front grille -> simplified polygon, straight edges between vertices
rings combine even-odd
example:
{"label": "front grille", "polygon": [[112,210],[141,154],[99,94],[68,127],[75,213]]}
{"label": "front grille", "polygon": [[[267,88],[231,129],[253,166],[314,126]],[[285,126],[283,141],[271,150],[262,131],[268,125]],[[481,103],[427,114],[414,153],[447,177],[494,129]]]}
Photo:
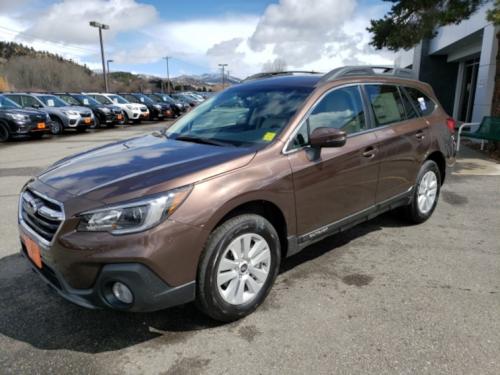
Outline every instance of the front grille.
{"label": "front grille", "polygon": [[30,190],[26,190],[21,194],[20,214],[22,219],[26,224],[30,228],[40,236],[50,242],[53,238],[63,220],[64,216],[61,206],[49,200]]}
{"label": "front grille", "polygon": [[86,117],[91,117],[91,113],[89,112],[82,112],[81,111],[80,116],[85,118]]}
{"label": "front grille", "polygon": [[42,115],[30,115],[30,118],[32,122],[45,122],[46,120],[46,116]]}
{"label": "front grille", "polygon": [[120,110],[113,110],[114,114],[122,114],[122,111]]}
{"label": "front grille", "polygon": [[147,112],[147,108],[141,108],[141,110],[140,108],[141,112]]}

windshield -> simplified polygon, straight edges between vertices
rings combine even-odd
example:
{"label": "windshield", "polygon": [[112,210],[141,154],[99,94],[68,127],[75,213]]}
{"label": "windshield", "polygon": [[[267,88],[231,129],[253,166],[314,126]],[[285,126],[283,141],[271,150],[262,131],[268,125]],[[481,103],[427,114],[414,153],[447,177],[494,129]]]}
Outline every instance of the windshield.
{"label": "windshield", "polygon": [[291,89],[279,88],[264,89],[260,87],[249,87],[240,86],[224,91],[201,104],[197,108],[190,112],[175,123],[166,132],[167,136],[172,138],[187,137],[228,143],[238,146],[247,146],[270,143],[281,132],[312,90],[311,88],[295,88]]}
{"label": "windshield", "polygon": [[167,95],[163,95],[151,94],[151,96],[150,96],[153,100],[160,101],[171,104],[175,104],[175,101]]}
{"label": "windshield", "polygon": [[139,95],[137,95],[137,97],[141,103],[153,104],[155,102],[147,96],[142,94]]}
{"label": "windshield", "polygon": [[100,105],[100,103],[96,100],[86,95],[80,94],[78,94],[74,96],[76,97],[78,101],[84,105]]}
{"label": "windshield", "polygon": [[17,109],[21,108],[21,106],[4,96],[0,95],[0,108],[5,109]]}
{"label": "windshield", "polygon": [[71,96],[67,95],[60,95],[60,98],[66,102],[67,103],[71,105],[80,105],[81,103],[75,98]]}
{"label": "windshield", "polygon": [[109,97],[113,102],[121,104],[128,104],[129,102],[125,99],[122,97],[118,95],[109,95]]}
{"label": "windshield", "polygon": [[45,95],[41,96],[37,96],[46,106],[51,107],[61,107],[68,106],[68,103],[65,102],[59,98],[55,96],[51,95]]}
{"label": "windshield", "polygon": [[111,100],[104,96],[100,95],[97,95],[93,98],[102,104],[114,104]]}

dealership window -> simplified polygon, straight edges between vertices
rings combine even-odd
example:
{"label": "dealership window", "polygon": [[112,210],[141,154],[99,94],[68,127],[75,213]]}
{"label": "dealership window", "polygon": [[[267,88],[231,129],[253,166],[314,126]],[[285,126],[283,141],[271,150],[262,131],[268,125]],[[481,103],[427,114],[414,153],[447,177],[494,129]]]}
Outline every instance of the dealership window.
{"label": "dealership window", "polygon": [[390,85],[366,85],[366,91],[374,113],[376,123],[375,126],[383,126],[406,120],[406,117],[403,104],[397,87]]}

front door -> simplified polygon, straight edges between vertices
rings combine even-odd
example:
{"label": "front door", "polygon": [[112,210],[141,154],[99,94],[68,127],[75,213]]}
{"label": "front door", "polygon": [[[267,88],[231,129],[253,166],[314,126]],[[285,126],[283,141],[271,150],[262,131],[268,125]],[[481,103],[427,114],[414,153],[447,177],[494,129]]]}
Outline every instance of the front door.
{"label": "front door", "polygon": [[[378,176],[379,157],[375,132],[370,132],[360,89],[357,85],[333,89],[322,97],[315,105],[309,116],[303,121],[288,150],[288,157],[292,168],[295,193],[298,236],[305,235],[317,229],[340,220],[374,205]],[[344,147],[332,148],[323,148],[319,157],[312,160],[308,141],[310,133],[317,127],[334,127],[348,132],[348,138]]]}

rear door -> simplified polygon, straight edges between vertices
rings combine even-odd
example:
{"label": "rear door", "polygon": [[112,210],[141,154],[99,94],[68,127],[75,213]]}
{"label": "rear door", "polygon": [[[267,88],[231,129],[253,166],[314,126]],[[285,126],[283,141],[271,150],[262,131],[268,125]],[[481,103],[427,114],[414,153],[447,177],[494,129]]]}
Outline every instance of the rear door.
{"label": "rear door", "polygon": [[366,84],[364,88],[373,114],[374,124],[377,128],[376,132],[381,160],[378,186],[376,196],[376,202],[379,203],[406,192],[415,185],[416,177],[422,161],[430,146],[430,138],[429,125],[420,115],[405,93],[396,85],[382,84]]}
{"label": "rear door", "polygon": [[[323,234],[321,227],[331,224],[374,205],[377,185],[379,156],[377,152],[375,131],[370,131],[366,109],[359,86],[356,85],[332,89],[317,101],[310,113],[304,120],[285,151],[288,155],[293,174],[296,204],[296,211],[298,234],[311,239]],[[346,131],[349,136],[344,147],[323,148],[319,157],[314,159],[310,158],[309,135],[316,127],[334,127]]]}

